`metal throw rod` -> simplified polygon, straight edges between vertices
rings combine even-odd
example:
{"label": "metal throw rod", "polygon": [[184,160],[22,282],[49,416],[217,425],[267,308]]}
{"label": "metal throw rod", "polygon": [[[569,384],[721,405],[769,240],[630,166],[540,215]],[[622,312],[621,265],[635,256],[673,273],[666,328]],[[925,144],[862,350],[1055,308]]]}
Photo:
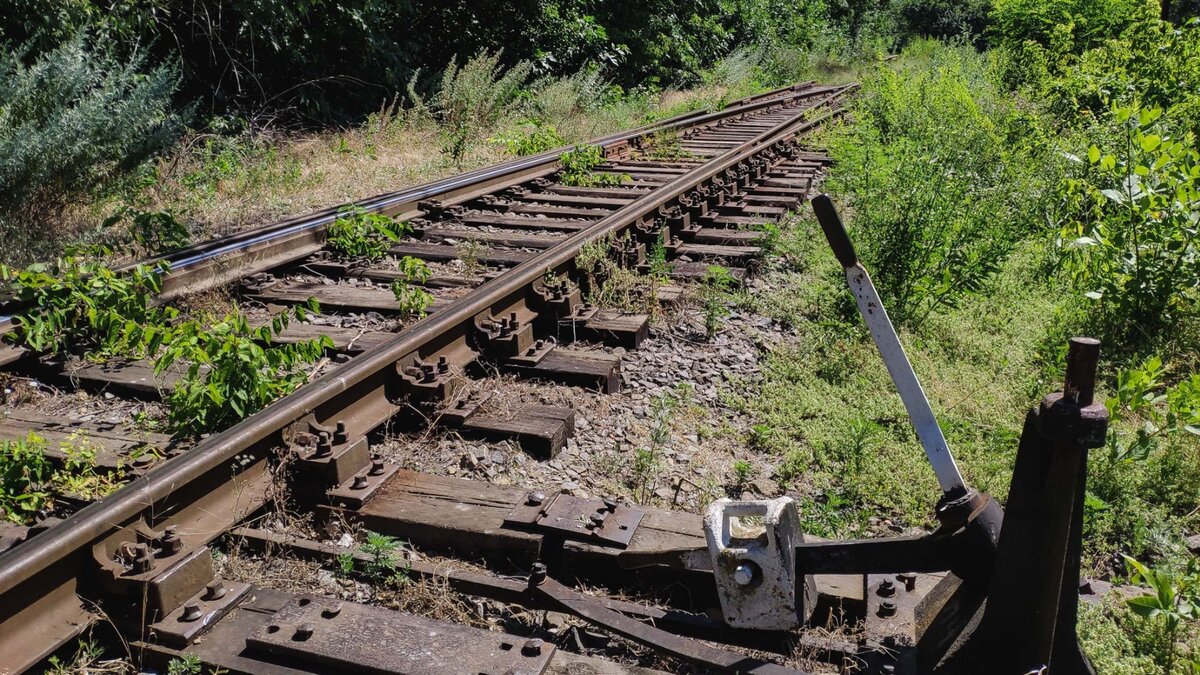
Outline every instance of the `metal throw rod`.
{"label": "metal throw rod", "polygon": [[820,194],[811,201],[818,220],[838,260],[844,268],[847,283],[908,413],[913,427],[937,477],[941,489],[950,497],[960,496],[968,491],[922,387],[908,359],[868,272],[858,259],[854,247],[828,194]]}

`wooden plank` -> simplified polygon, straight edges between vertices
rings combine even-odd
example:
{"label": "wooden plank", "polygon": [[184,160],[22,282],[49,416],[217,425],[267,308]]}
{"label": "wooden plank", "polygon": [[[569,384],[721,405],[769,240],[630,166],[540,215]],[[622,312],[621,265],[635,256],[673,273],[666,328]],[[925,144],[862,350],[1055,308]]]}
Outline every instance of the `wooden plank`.
{"label": "wooden plank", "polygon": [[612,210],[606,209],[586,208],[546,204],[534,204],[519,202],[515,202],[508,205],[507,213],[518,214],[543,215],[554,217],[563,217],[587,219],[600,219],[610,214]]}
{"label": "wooden plank", "polygon": [[535,405],[526,405],[513,411],[504,413],[478,413],[467,418],[458,429],[465,434],[492,440],[513,440],[528,454],[538,459],[550,459],[557,456],[574,430],[574,409]]}
{"label": "wooden plank", "polygon": [[423,229],[416,234],[424,240],[432,242],[455,244],[461,241],[474,241],[491,245],[520,248],[547,249],[560,243],[567,238],[561,235],[547,234],[541,234],[535,235],[467,229],[465,228],[433,227]]}
{"label": "wooden plank", "polygon": [[752,245],[765,237],[765,232],[754,230],[738,230],[727,228],[702,228],[692,236],[692,243],[725,246],[741,246]]}
{"label": "wooden plank", "polygon": [[395,337],[395,333],[384,331],[374,331],[353,327],[343,327],[306,323],[292,322],[284,331],[275,337],[275,342],[286,343],[302,342],[325,336],[331,339],[336,350],[349,354],[357,354],[375,347]]}
{"label": "wooden plank", "polygon": [[628,313],[611,310],[600,310],[591,319],[580,321],[570,317],[559,319],[559,339],[566,341],[582,340],[602,342],[606,344],[633,349],[638,347],[649,335],[649,315]]}
{"label": "wooden plank", "polygon": [[[315,298],[323,308],[355,312],[374,311],[384,313],[398,313],[400,310],[394,294],[390,288],[379,286],[354,286],[346,284],[327,284],[309,281],[283,280],[274,285],[261,290],[247,292],[248,296],[266,302],[275,302],[293,304],[303,303]],[[426,312],[432,313],[448,305],[450,300],[436,299]]]}
{"label": "wooden plank", "polygon": [[587,228],[591,223],[586,219],[571,219],[485,213],[469,213],[461,218],[463,224],[471,226],[492,226],[526,230],[575,232]]}
{"label": "wooden plank", "polygon": [[606,207],[613,210],[623,207],[629,203],[631,199],[602,197],[589,197],[570,195],[565,195],[543,192],[530,192],[513,198],[526,203],[537,203],[562,205],[574,207],[583,206],[594,208]]}
{"label": "wooden plank", "polygon": [[[455,246],[415,242],[393,245],[388,252],[394,256],[409,256],[418,258],[428,261],[444,262],[459,259],[459,249]],[[480,247],[473,255],[476,261],[483,264],[514,266],[526,261],[536,254],[529,252],[508,250],[485,247]]]}
{"label": "wooden plank", "polygon": [[730,246],[699,244],[685,244],[678,245],[673,252],[678,256],[686,256],[693,259],[731,261],[743,264],[762,256],[762,248],[755,246]]}
{"label": "wooden plank", "polygon": [[96,363],[74,360],[64,363],[51,362],[44,364],[51,375],[95,387],[112,387],[139,396],[157,399],[162,391],[169,391],[175,387],[180,375],[186,371],[186,364],[177,364],[161,375],[156,374],[152,363],[145,360],[111,359],[103,362]]}
{"label": "wooden plank", "polygon": [[138,449],[153,448],[164,452],[172,443],[170,435],[133,430],[123,424],[101,421],[83,421],[60,416],[51,416],[28,410],[14,409],[6,412],[0,419],[0,440],[20,440],[32,431],[47,441],[45,455],[60,461],[67,458],[63,446],[76,446],[85,445],[96,450],[96,466],[113,469],[122,464],[128,464],[129,455]]}
{"label": "wooden plank", "polygon": [[[691,263],[675,262],[670,263],[670,274],[672,278],[694,282],[702,280],[707,275],[710,265],[706,263],[696,262]],[[729,274],[739,283],[744,282],[747,275],[747,269],[738,267],[725,267]]]}
{"label": "wooden plank", "polygon": [[604,393],[616,393],[620,387],[620,357],[606,352],[571,350],[556,346],[536,366],[526,366],[510,363],[504,364],[505,369],[523,377],[549,380],[568,385],[597,389]]}

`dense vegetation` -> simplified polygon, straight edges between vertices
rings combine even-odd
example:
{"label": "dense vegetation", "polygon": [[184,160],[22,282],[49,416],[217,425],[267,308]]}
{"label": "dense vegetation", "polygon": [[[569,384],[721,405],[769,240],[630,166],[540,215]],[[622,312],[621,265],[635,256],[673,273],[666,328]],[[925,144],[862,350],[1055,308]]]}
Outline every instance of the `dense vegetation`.
{"label": "dense vegetation", "polygon": [[[121,327],[158,311],[144,302],[156,278],[146,269],[117,284],[95,261],[60,252],[65,241],[134,242],[140,251],[180,244],[183,221],[196,233],[364,195],[362,175],[392,186],[512,155],[532,154],[686,109],[805,78],[863,80],[850,117],[821,139],[837,161],[829,184],[896,320],[970,482],[999,497],[1006,493],[1023,412],[1061,381],[1066,336],[1091,333],[1105,341],[1102,390],[1114,422],[1107,446],[1092,452],[1085,517],[1087,574],[1153,587],[1153,596],[1084,608],[1079,629],[1101,673],[1186,673],[1200,667],[1200,572],[1184,538],[1200,531],[1200,87],[1200,23],[1195,0],[889,0],[705,0],[693,3],[534,0],[488,3],[363,0],[336,3],[81,1],[64,4],[8,2],[0,18],[0,230],[8,263],[61,256],[50,268],[2,269],[5,281],[47,303],[18,336],[40,351],[156,352],[163,337],[118,330],[99,343],[79,344],[67,327],[84,323]],[[751,388],[730,387],[729,399],[756,422],[745,439],[755,458],[733,463],[734,483],[769,475],[801,497],[807,532],[850,537],[881,527],[928,525],[936,490],[897,398],[845,293],[832,257],[803,217],[771,237],[780,258],[761,293],[741,293],[714,267],[701,286],[700,305],[710,332],[724,319],[731,299],[794,328],[794,338],[765,350],[765,381]],[[229,424],[299,383],[321,345],[252,356],[269,363],[246,382],[228,364],[256,349],[256,331],[279,331],[286,319],[252,329],[237,312],[205,324],[186,322],[172,334],[189,339],[161,362],[211,363],[174,397],[172,425],[185,432]],[[348,256],[375,257],[401,227],[351,210],[340,219],[332,240]],[[650,474],[658,447],[670,441],[669,408],[656,409],[652,448],[631,459]],[[563,158],[581,185],[594,179],[595,151],[582,144]],[[418,316],[429,303],[412,284],[400,283],[396,299]],[[278,129],[309,128],[307,155]],[[37,463],[32,440],[8,448],[10,456]],[[404,275],[416,282],[429,272],[410,262]],[[295,195],[315,192],[323,202],[297,202]],[[105,280],[104,294],[88,290],[94,278]]]}

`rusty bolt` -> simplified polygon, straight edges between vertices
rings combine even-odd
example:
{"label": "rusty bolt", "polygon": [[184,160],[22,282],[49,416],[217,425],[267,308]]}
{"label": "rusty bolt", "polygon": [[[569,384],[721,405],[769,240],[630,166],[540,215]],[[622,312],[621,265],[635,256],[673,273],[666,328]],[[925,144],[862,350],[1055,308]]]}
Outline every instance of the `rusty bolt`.
{"label": "rusty bolt", "polygon": [[214,601],[222,598],[226,595],[227,590],[221,579],[215,579],[206,586],[206,592],[204,598],[207,601]]}
{"label": "rusty bolt", "polygon": [[310,623],[304,623],[296,628],[296,630],[293,636],[293,640],[298,641],[305,641],[309,639],[315,630],[315,627]]}
{"label": "rusty bolt", "polygon": [[332,447],[329,433],[325,431],[321,431],[318,436],[317,448],[314,457],[325,457],[330,455],[332,451]]}
{"label": "rusty bolt", "polygon": [[543,648],[543,640],[535,638],[526,641],[522,647],[521,651],[522,655],[531,657],[541,655]]}
{"label": "rusty bolt", "polygon": [[889,617],[896,614],[896,605],[894,601],[886,600],[881,602],[879,608],[879,615],[882,617]]}
{"label": "rusty bolt", "polygon": [[546,499],[545,493],[541,491],[534,491],[527,494],[526,499],[526,505],[538,506],[544,503]]}
{"label": "rusty bolt", "polygon": [[889,597],[895,594],[895,585],[891,579],[886,578],[881,580],[878,586],[877,592],[879,596]]}
{"label": "rusty bolt", "polygon": [[547,573],[547,568],[545,564],[540,562],[535,562],[532,567],[529,579],[530,586],[536,586],[541,584],[546,579]]}
{"label": "rusty bolt", "polygon": [[536,350],[540,350],[544,348],[545,346],[545,340],[543,339],[538,339],[535,343],[535,348]]}
{"label": "rusty bolt", "polygon": [[344,420],[337,420],[335,430],[333,437],[333,442],[337,444],[345,444],[348,440],[347,426]]}
{"label": "rusty bolt", "polygon": [[189,622],[198,620],[203,614],[202,610],[199,604],[193,603],[185,606],[183,613],[180,617],[182,621]]}
{"label": "rusty bolt", "polygon": [[179,536],[177,527],[172,525],[166,528],[161,540],[162,553],[166,556],[173,555],[179,552],[182,548],[182,541]]}
{"label": "rusty bolt", "polygon": [[154,566],[154,558],[147,545],[143,543],[139,543],[135,547],[134,569],[139,573],[144,573],[150,571]]}
{"label": "rusty bolt", "polygon": [[378,457],[373,457],[371,461],[371,467],[369,471],[369,475],[374,476],[382,475],[385,471],[385,464],[382,458]]}
{"label": "rusty bolt", "polygon": [[917,575],[912,573],[901,573],[896,575],[897,580],[903,583],[906,590],[910,592],[914,590],[916,585]]}
{"label": "rusty bolt", "polygon": [[351,489],[357,490],[366,489],[369,484],[368,476],[364,473],[359,473],[354,476]]}
{"label": "rusty bolt", "polygon": [[609,498],[605,498],[601,501],[603,501],[604,507],[607,511],[614,513],[619,504],[616,500]]}
{"label": "rusty bolt", "polygon": [[321,616],[326,619],[331,619],[339,615],[344,606],[344,603],[338,602],[338,603],[322,610]]}
{"label": "rusty bolt", "polygon": [[599,527],[603,526],[607,516],[607,514],[603,512],[599,512],[597,513],[593,513],[589,518],[591,528],[592,527]]}
{"label": "rusty bolt", "polygon": [[437,366],[438,372],[443,374],[448,372],[449,368],[448,360],[445,355],[441,355],[438,359]]}

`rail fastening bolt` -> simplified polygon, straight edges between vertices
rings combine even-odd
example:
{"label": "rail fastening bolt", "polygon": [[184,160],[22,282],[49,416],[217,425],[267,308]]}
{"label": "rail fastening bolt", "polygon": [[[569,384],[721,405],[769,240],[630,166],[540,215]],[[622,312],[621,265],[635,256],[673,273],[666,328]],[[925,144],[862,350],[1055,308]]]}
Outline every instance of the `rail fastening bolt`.
{"label": "rail fastening bolt", "polygon": [[541,655],[543,648],[543,640],[535,638],[526,641],[522,647],[521,651],[522,655],[531,657]]}
{"label": "rail fastening bolt", "polygon": [[351,489],[357,490],[366,489],[369,484],[368,476],[364,473],[359,473],[354,476]]}
{"label": "rail fastening bolt", "polygon": [[372,459],[371,467],[369,471],[369,475],[374,476],[382,475],[385,471],[385,462],[380,458],[376,457]]}
{"label": "rail fastening bolt", "polygon": [[348,433],[346,424],[344,420],[337,420],[335,430],[333,437],[333,442],[337,444],[345,444],[348,440]]}
{"label": "rail fastening bolt", "polygon": [[180,618],[182,621],[189,622],[196,621],[201,617],[203,613],[200,605],[196,603],[185,605],[183,613]]}
{"label": "rail fastening bolt", "polygon": [[898,580],[904,584],[906,591],[910,592],[914,590],[916,585],[917,575],[912,573],[901,573],[896,575],[897,580]]}
{"label": "rail fastening bolt", "polygon": [[880,603],[879,610],[879,615],[883,617],[889,617],[896,614],[896,605],[894,601],[887,600]]}
{"label": "rail fastening bolt", "polygon": [[534,491],[527,494],[526,499],[526,505],[538,506],[545,502],[546,496],[544,492],[540,491]]}
{"label": "rail fastening bolt", "polygon": [[895,587],[893,581],[890,579],[886,578],[880,581],[877,591],[878,595],[886,597],[889,597],[895,594]]}
{"label": "rail fastening bolt", "polygon": [[313,635],[315,628],[313,624],[309,623],[305,623],[299,626],[298,626],[292,638],[297,641],[306,641]]}
{"label": "rail fastening bolt", "polygon": [[544,582],[547,576],[547,566],[543,563],[537,562],[532,565],[529,581],[530,586],[536,586]]}
{"label": "rail fastening bolt", "polygon": [[204,599],[208,601],[214,601],[222,598],[226,595],[227,590],[221,579],[215,579],[206,586],[206,591]]}
{"label": "rail fastening bolt", "polygon": [[339,601],[338,603],[322,610],[321,616],[326,619],[332,619],[339,615],[345,604]]}
{"label": "rail fastening bolt", "polygon": [[749,586],[754,580],[756,575],[754,566],[748,562],[742,562],[734,570],[732,575],[735,582],[741,586]]}

